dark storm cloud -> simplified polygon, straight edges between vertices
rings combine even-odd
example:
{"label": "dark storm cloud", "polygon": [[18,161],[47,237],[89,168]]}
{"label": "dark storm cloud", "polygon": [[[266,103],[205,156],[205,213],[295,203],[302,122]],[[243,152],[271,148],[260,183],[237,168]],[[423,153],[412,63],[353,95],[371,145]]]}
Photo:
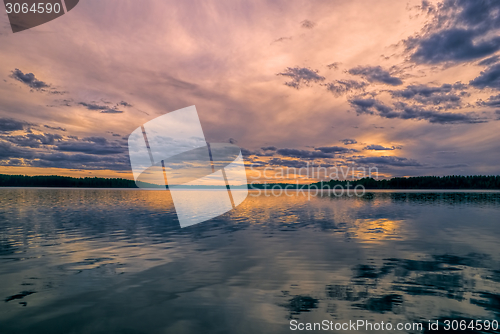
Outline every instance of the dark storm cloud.
{"label": "dark storm cloud", "polygon": [[377,115],[386,118],[412,119],[419,120],[426,120],[432,123],[446,124],[449,123],[481,123],[486,121],[471,113],[456,113],[442,112],[432,109],[426,109],[419,106],[411,105],[401,102],[394,103],[394,107],[390,107],[375,99],[371,98],[354,98],[349,101],[352,107],[354,108],[358,115],[363,114]]}
{"label": "dark storm cloud", "polygon": [[29,147],[33,148],[37,148],[43,145],[55,145],[55,143],[60,141],[64,138],[58,134],[48,134],[50,133],[39,134],[27,133],[26,135],[10,136],[5,136],[1,138],[19,146]]}
{"label": "dark storm cloud", "polygon": [[400,167],[414,167],[423,166],[415,160],[400,157],[390,156],[382,156],[380,157],[366,157],[355,159],[356,163],[363,164],[386,165]]}
{"label": "dark storm cloud", "polygon": [[329,83],[326,84],[327,90],[334,94],[335,96],[339,96],[353,91],[362,89],[367,86],[367,82],[361,82],[353,80],[336,80],[335,82]]}
{"label": "dark storm cloud", "polygon": [[308,85],[311,83],[324,81],[325,77],[319,75],[317,71],[307,68],[294,67],[294,68],[289,67],[283,72],[276,75],[288,77],[292,80],[284,83],[286,85],[293,88],[299,89],[301,85]]}
{"label": "dark storm cloud", "polygon": [[274,146],[268,146],[266,147],[261,147],[261,150],[266,151],[275,151],[278,149]]}
{"label": "dark storm cloud", "polygon": [[385,147],[381,145],[377,145],[373,144],[375,145],[369,145],[362,149],[367,150],[372,150],[379,151],[388,150],[392,150],[401,149],[401,147],[392,146],[390,147]]}
{"label": "dark storm cloud", "polygon": [[497,55],[490,57],[483,60],[478,63],[478,65],[483,66],[488,66],[492,65],[496,63],[500,60],[500,57]]}
{"label": "dark storm cloud", "polygon": [[50,85],[42,81],[37,79],[33,73],[24,73],[20,70],[16,68],[11,74],[11,77],[25,84],[31,88],[37,90],[50,87]]}
{"label": "dark storm cloud", "polygon": [[343,139],[339,141],[341,142],[345,145],[350,145],[355,144],[358,142],[354,139]]}
{"label": "dark storm cloud", "polygon": [[279,149],[275,152],[283,156],[295,158],[306,159],[330,158],[334,158],[334,154],[315,150],[315,151],[296,149],[282,148],[284,149]]}
{"label": "dark storm cloud", "polygon": [[452,85],[450,84],[444,84],[440,86],[416,85],[410,85],[402,90],[395,90],[390,92],[393,98],[411,99],[414,101],[424,105],[442,105],[446,108],[456,108],[460,106],[462,97],[470,95],[466,91],[467,86],[459,82]]}
{"label": "dark storm cloud", "polygon": [[331,146],[327,147],[318,147],[314,149],[316,150],[325,153],[330,153],[341,154],[346,153],[357,152],[357,150],[353,149],[349,149],[344,147],[334,146]]}
{"label": "dark storm cloud", "polygon": [[352,75],[357,75],[361,76],[370,82],[376,82],[383,83],[394,86],[400,85],[402,84],[402,80],[398,78],[391,75],[389,71],[385,70],[380,66],[360,66],[351,69],[347,72]]}
{"label": "dark storm cloud", "polygon": [[26,126],[33,125],[31,124],[26,122],[13,119],[9,118],[0,118],[0,133],[5,133],[14,131],[23,130]]}
{"label": "dark storm cloud", "polygon": [[487,68],[486,70],[481,72],[480,75],[473,80],[471,80],[469,84],[477,88],[482,89],[487,87],[496,89],[500,91],[500,64],[497,64]]}
{"label": "dark storm cloud", "polygon": [[500,26],[500,0],[483,0],[479,1],[461,0],[444,0],[438,7],[431,23],[425,27],[421,33],[404,41],[408,52],[412,52],[411,59],[417,63],[424,63],[435,64],[443,62],[465,62],[489,56],[500,49],[500,37],[498,33]]}

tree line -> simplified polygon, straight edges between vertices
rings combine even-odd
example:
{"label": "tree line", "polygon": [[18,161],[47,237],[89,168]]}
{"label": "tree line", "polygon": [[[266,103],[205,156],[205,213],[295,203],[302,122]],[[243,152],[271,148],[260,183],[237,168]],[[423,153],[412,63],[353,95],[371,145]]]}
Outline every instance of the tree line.
{"label": "tree line", "polygon": [[364,178],[357,180],[333,180],[301,185],[281,183],[255,184],[251,184],[249,188],[260,189],[276,187],[276,188],[288,186],[289,189],[302,188],[308,189],[309,188],[327,188],[332,189],[338,185],[346,189],[347,187],[354,188],[359,185],[363,186],[366,189],[500,189],[500,176],[483,176],[479,175],[469,176],[462,176],[455,175],[451,176],[431,176],[409,177],[397,177],[389,179],[376,180],[372,178]]}
{"label": "tree line", "polygon": [[[443,176],[397,177],[385,180],[376,180],[372,178],[364,178],[357,180],[342,181],[338,180],[323,181],[310,184],[298,185],[299,188],[332,188],[338,185],[345,187],[349,186],[353,188],[360,184],[366,189],[500,189],[500,176],[483,176],[479,175],[471,176],[455,176]],[[40,176],[12,175],[0,174],[0,187],[77,187],[100,188],[138,188],[135,181],[121,178],[109,178],[87,177],[79,178],[51,175],[53,176]],[[297,188],[296,184],[277,183],[271,184],[258,184],[252,183],[249,188],[259,189],[275,187],[282,187]],[[144,183],[145,186],[149,185]]]}
{"label": "tree line", "polygon": [[120,178],[107,178],[89,177],[77,178],[62,176],[58,176],[54,175],[50,176],[38,176],[16,175],[10,175],[0,174],[0,186],[5,187],[77,187],[100,188],[137,188],[137,187],[134,181]]}

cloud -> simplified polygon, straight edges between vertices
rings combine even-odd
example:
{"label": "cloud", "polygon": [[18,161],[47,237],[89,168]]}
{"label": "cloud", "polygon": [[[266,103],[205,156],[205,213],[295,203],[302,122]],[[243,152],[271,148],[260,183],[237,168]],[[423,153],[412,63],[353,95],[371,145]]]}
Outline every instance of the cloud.
{"label": "cloud", "polygon": [[274,42],[270,44],[274,44],[273,43],[283,42],[287,40],[292,40],[292,37],[281,37],[277,39],[273,41]]}
{"label": "cloud", "polygon": [[100,137],[87,137],[80,140],[76,140],[63,142],[57,145],[56,149],[60,151],[71,152],[76,152],[89,154],[96,155],[109,155],[125,153],[127,149],[124,145],[115,142],[109,143],[106,138]]}
{"label": "cloud", "polygon": [[22,121],[17,120],[10,118],[0,118],[0,133],[12,132],[13,131],[23,130],[25,126],[27,126],[32,125],[32,124]]}
{"label": "cloud", "polygon": [[414,167],[423,166],[415,160],[400,157],[392,156],[382,156],[380,157],[364,157],[355,159],[356,163],[363,164],[386,165],[398,167]]}
{"label": "cloud", "polygon": [[426,109],[419,106],[409,105],[403,102],[398,102],[394,104],[394,107],[390,107],[375,99],[371,98],[352,98],[349,102],[358,115],[363,114],[377,115],[386,118],[412,119],[419,120],[426,120],[432,123],[444,124],[453,123],[481,123],[487,120],[482,119],[473,113],[457,113],[443,112],[433,109]]}
{"label": "cloud", "polygon": [[341,142],[345,145],[350,145],[355,144],[358,142],[354,139],[343,139],[339,141]]}
{"label": "cloud", "polygon": [[465,62],[489,56],[500,49],[500,37],[498,33],[500,26],[500,2],[495,0],[472,1],[468,0],[446,0],[440,4],[430,24],[426,25],[422,32],[404,41],[407,51],[412,52],[411,56],[412,62],[434,64],[445,62]]}
{"label": "cloud", "polygon": [[385,147],[381,145],[380,145],[372,144],[374,145],[369,145],[362,149],[367,150],[373,150],[377,151],[390,150],[394,150],[401,149],[401,147],[392,146],[390,147]]}
{"label": "cloud", "polygon": [[62,140],[64,138],[58,134],[48,134],[50,133],[39,134],[27,133],[26,135],[10,136],[5,136],[1,138],[19,146],[29,147],[33,148],[37,148],[43,145],[53,145],[57,142]]}
{"label": "cloud", "polygon": [[410,85],[402,90],[396,90],[390,91],[393,98],[411,99],[414,101],[424,105],[444,105],[445,109],[460,107],[462,97],[470,95],[465,91],[468,87],[460,82],[453,84],[444,84],[440,86],[418,85]]}
{"label": "cloud", "polygon": [[14,71],[12,71],[11,77],[27,85],[31,88],[37,90],[50,87],[50,85],[42,81],[37,79],[33,73],[27,73],[25,74],[20,70],[16,68]]}
{"label": "cloud", "polygon": [[276,152],[281,155],[284,156],[296,158],[307,159],[329,158],[334,158],[334,154],[330,152],[323,152],[319,150],[312,151],[306,150],[294,149],[285,148],[281,149],[278,149]]}
{"label": "cloud", "polygon": [[500,64],[497,64],[487,68],[486,70],[481,72],[480,75],[473,80],[471,80],[469,84],[477,88],[482,89],[488,87],[500,90]]}
{"label": "cloud", "polygon": [[274,146],[268,146],[266,147],[261,147],[261,150],[266,151],[275,151],[278,149]]}
{"label": "cloud", "polygon": [[106,109],[104,110],[99,111],[102,113],[112,114],[123,113],[123,111],[115,109]]}
{"label": "cloud", "polygon": [[108,107],[104,105],[99,105],[95,103],[91,103],[79,102],[78,104],[83,106],[87,108],[89,110],[100,110],[107,109]]}
{"label": "cloud", "polygon": [[312,150],[293,149],[287,148],[277,149],[276,153],[280,155],[293,158],[308,159],[324,159],[334,158],[336,154],[344,154],[348,153],[357,152],[357,150],[353,149],[349,149],[345,147],[335,146],[329,146],[327,147],[317,147]]}
{"label": "cloud", "polygon": [[306,161],[298,160],[292,160],[276,158],[274,158],[269,160],[267,164],[270,165],[280,166],[294,168],[299,168],[308,167],[308,163]]}
{"label": "cloud", "polygon": [[370,82],[378,82],[383,83],[394,86],[400,85],[402,84],[402,80],[398,78],[393,76],[386,70],[385,70],[380,66],[360,66],[351,69],[347,72],[352,75],[357,75],[361,76]]}
{"label": "cloud", "polygon": [[500,60],[500,57],[497,55],[484,59],[478,63],[478,65],[483,66],[488,66],[492,65],[496,63]]}
{"label": "cloud", "polygon": [[116,109],[118,105],[113,108],[109,108],[108,106],[102,105],[92,102],[91,103],[79,102],[78,104],[83,106],[89,110],[98,110],[102,113],[108,113],[112,114],[117,113],[123,113],[123,111]]}
{"label": "cloud", "polygon": [[324,153],[335,153],[337,154],[342,153],[346,153],[357,152],[357,150],[353,149],[349,149],[344,147],[334,146],[331,146],[327,147],[319,147],[315,148],[315,150],[320,151]]}
{"label": "cloud", "polygon": [[131,107],[133,106],[129,103],[125,101],[122,101],[120,102],[116,105],[127,107]]}
{"label": "cloud", "polygon": [[500,94],[495,96],[490,96],[487,101],[479,100],[477,103],[478,105],[483,106],[496,107],[500,107]]}
{"label": "cloud", "polygon": [[326,68],[333,69],[337,70],[341,64],[340,62],[334,62],[332,63],[326,66],[328,67]]}
{"label": "cloud", "polygon": [[307,86],[311,83],[324,81],[325,77],[319,75],[317,71],[307,68],[293,67],[295,68],[288,67],[284,72],[276,74],[280,76],[285,76],[291,78],[292,81],[285,82],[285,86],[286,85],[293,88],[299,89],[302,84]]}
{"label": "cloud", "polygon": [[467,164],[453,164],[451,165],[443,165],[442,168],[458,168],[469,167],[469,165]]}
{"label": "cloud", "polygon": [[441,93],[449,93],[455,90],[462,90],[468,88],[463,84],[458,82],[453,85],[449,84],[443,84],[442,86],[438,86],[434,87],[426,85],[411,85],[407,86],[405,90],[395,90],[390,92],[394,96],[400,96],[406,98],[412,98],[416,96],[422,96],[429,97],[436,94]]}
{"label": "cloud", "polygon": [[31,150],[30,150],[20,147],[15,146],[10,143],[6,141],[0,141],[0,160],[4,160],[14,158],[19,158],[28,159],[33,158],[33,157],[35,153]]}
{"label": "cloud", "polygon": [[44,125],[44,127],[52,130],[66,131],[66,129],[61,127],[53,127],[48,125]]}
{"label": "cloud", "polygon": [[231,144],[236,144],[238,141],[237,140],[233,138],[229,138],[228,142]]}
{"label": "cloud", "polygon": [[[0,137],[0,160],[3,165],[39,167],[52,167],[74,169],[108,169],[120,171],[130,170],[130,165],[126,151],[126,145],[121,144],[117,141],[113,142],[109,142],[106,138],[100,137],[87,137],[80,140],[75,136],[70,136],[64,137],[58,134],[40,134],[28,133],[24,135],[14,136],[4,136]],[[64,140],[72,139],[68,141]]]}
{"label": "cloud", "polygon": [[253,151],[243,148],[241,148],[242,155],[246,158],[247,158],[251,156],[255,156],[253,155],[257,156],[260,155],[259,152]]}
{"label": "cloud", "polygon": [[313,27],[317,24],[309,20],[305,20],[301,22],[301,27],[303,28],[310,29],[315,28]]}
{"label": "cloud", "polygon": [[95,143],[101,145],[106,145],[108,142],[106,138],[102,137],[93,136],[91,137],[86,137],[82,139],[83,141]]}
{"label": "cloud", "polygon": [[398,115],[393,109],[385,105],[381,102],[373,98],[368,98],[356,97],[349,100],[349,102],[355,109],[358,114],[378,114],[384,117],[389,118],[396,118]]}
{"label": "cloud", "polygon": [[426,12],[428,15],[436,10],[435,6],[434,6],[431,4],[426,0],[422,0],[421,6],[419,6],[421,11]]}
{"label": "cloud", "polygon": [[70,154],[59,152],[54,153],[44,153],[36,155],[36,159],[26,162],[31,166],[48,168],[52,167],[72,169],[84,169],[99,170],[106,169],[120,171],[130,170],[130,163],[127,156],[123,155],[119,156],[108,156],[104,157],[95,155],[78,153],[74,154]]}
{"label": "cloud", "polygon": [[329,83],[326,84],[327,90],[334,94],[335,96],[339,96],[353,91],[363,89],[368,84],[365,82],[361,82],[353,80],[336,80],[335,82]]}
{"label": "cloud", "polygon": [[72,152],[79,152],[88,154],[103,155],[116,154],[123,153],[127,150],[123,147],[117,146],[104,146],[104,147],[97,145],[89,143],[75,143],[68,142],[60,144],[56,148],[61,151]]}

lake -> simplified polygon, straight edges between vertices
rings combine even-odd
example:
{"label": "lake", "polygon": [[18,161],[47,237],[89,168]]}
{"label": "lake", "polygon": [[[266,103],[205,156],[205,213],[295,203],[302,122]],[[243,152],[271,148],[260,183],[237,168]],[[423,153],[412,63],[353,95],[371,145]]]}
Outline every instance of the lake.
{"label": "lake", "polygon": [[[197,225],[180,229],[170,195],[164,191],[93,189],[52,189],[2,188],[0,195],[0,333],[291,333],[291,324],[359,321],[398,324],[423,323],[423,330],[409,329],[394,332],[428,332],[428,320],[439,321],[441,330],[447,321],[500,320],[500,192],[370,191],[362,197],[302,196],[265,197],[254,192],[237,208],[219,217]],[[371,332],[369,328],[362,327],[357,332]]]}

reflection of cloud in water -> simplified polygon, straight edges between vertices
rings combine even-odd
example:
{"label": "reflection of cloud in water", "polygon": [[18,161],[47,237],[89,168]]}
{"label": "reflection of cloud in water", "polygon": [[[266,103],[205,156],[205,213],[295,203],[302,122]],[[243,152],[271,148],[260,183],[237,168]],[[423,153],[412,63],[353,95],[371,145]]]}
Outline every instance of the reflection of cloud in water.
{"label": "reflection of cloud in water", "polygon": [[184,229],[179,228],[168,191],[55,189],[4,189],[0,195],[2,224],[0,239],[0,261],[1,297],[5,299],[28,291],[37,292],[0,304],[0,321],[7,332],[39,332],[41,328],[54,328],[55,333],[80,332],[118,332],[122,331],[151,332],[289,333],[288,321],[292,318],[305,322],[331,320],[367,319],[392,323],[456,317],[476,319],[495,319],[500,315],[499,297],[500,261],[498,250],[499,221],[500,215],[498,194],[452,194],[433,195],[377,193],[362,199],[325,197],[309,200],[305,197],[248,197],[238,208],[208,222]]}

